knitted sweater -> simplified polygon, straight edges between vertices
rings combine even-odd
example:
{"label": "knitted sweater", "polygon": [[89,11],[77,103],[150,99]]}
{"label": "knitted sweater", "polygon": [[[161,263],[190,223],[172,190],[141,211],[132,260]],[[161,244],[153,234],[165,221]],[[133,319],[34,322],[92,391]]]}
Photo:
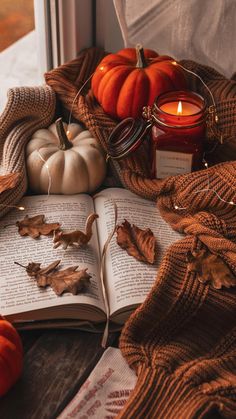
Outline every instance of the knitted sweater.
{"label": "knitted sweater", "polygon": [[[198,249],[205,245],[214,253],[219,254],[236,276],[236,207],[228,205],[218,199],[215,192],[194,193],[206,187],[209,178],[211,187],[224,199],[228,201],[235,199],[236,183],[236,163],[230,162],[219,164],[207,170],[161,180],[153,180],[146,177],[148,160],[144,147],[135,158],[127,158],[121,165],[113,164],[113,170],[125,186],[142,196],[153,199],[158,198],[158,206],[163,216],[174,228],[187,234],[184,238],[170,247],[163,258],[156,281],[145,302],[134,312],[123,329],[120,341],[120,347],[130,366],[135,369],[138,376],[137,384],[130,398],[120,414],[120,418],[184,418],[223,417],[232,418],[236,416],[236,288],[217,290],[198,281],[195,274],[187,271],[186,255],[188,250]],[[91,73],[103,55],[101,51],[92,49],[83,53],[71,63],[54,70],[46,75],[46,82],[52,86],[33,89],[13,89],[10,94],[9,103],[0,121],[0,143],[5,171],[22,171],[23,182],[12,191],[7,191],[0,195],[0,204],[13,203],[25,192],[26,182],[24,163],[24,146],[34,130],[51,122],[55,108],[55,92],[65,108],[70,109],[76,92]],[[235,81],[229,81],[211,69],[189,62],[184,65],[194,66],[211,88],[216,99],[221,129],[227,138],[216,158],[234,148],[230,141],[234,138],[236,113],[234,109],[236,93]],[[101,110],[88,88],[75,103],[73,114],[87,126],[105,148],[108,135],[116,124]],[[187,209],[179,211],[174,208],[175,203]]]}

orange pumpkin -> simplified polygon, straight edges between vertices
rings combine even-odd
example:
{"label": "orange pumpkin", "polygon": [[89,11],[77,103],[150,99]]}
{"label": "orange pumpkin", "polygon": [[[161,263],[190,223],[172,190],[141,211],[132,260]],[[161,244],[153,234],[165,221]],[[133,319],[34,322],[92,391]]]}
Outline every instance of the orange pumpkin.
{"label": "orange pumpkin", "polygon": [[174,64],[173,58],[166,56],[159,56],[155,51],[147,49],[144,50],[140,45],[135,48],[126,48],[115,54],[109,54],[102,60],[96,69],[92,79],[91,87],[94,95],[103,108],[105,112],[113,117],[121,119],[128,117],[132,117],[136,118],[141,116],[143,106],[150,105],[154,103],[156,97],[167,91],[174,90],[180,90],[186,88],[187,84],[183,68]]}
{"label": "orange pumpkin", "polygon": [[22,370],[23,362],[23,350],[21,340],[15,328],[8,321],[4,320],[0,316],[0,396],[4,395],[11,387],[17,380],[21,374]]}

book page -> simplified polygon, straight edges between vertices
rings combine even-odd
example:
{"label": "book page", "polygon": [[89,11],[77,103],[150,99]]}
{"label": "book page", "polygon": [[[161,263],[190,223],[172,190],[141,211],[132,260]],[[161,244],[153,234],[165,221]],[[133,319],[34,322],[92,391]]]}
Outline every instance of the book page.
{"label": "book page", "polygon": [[[94,211],[93,201],[91,197],[84,194],[68,196],[64,195],[36,196],[24,197],[19,205],[25,206],[25,211],[13,210],[0,221],[0,262],[1,266],[0,287],[0,311],[2,315],[8,315],[55,306],[78,303],[91,304],[104,310],[103,298],[100,286],[99,273],[100,260],[96,227],[96,221],[93,225],[93,235],[88,245],[84,248],[79,249],[74,246],[70,246],[65,251],[61,246],[53,250],[53,236],[42,236],[38,239],[34,239],[28,236],[21,237],[14,222],[22,220],[27,215],[31,217],[37,215],[44,214],[47,223],[57,222],[61,223],[61,229],[69,231],[79,229],[84,231],[85,223],[87,216]],[[91,283],[85,291],[74,296],[68,292],[58,297],[50,287],[43,289],[38,287],[34,279],[29,277],[24,269],[14,263],[14,261],[26,266],[30,262],[39,262],[43,268],[58,259],[62,261],[58,269],[64,269],[68,267],[78,265],[78,270],[88,268],[88,272],[91,276]]]}
{"label": "book page", "polygon": [[134,371],[129,366],[122,354],[120,349],[109,347],[104,353],[92,372],[76,394],[63,411],[56,419],[87,419],[91,417],[95,419],[115,418],[122,409],[129,396],[134,388],[137,381],[137,377]]}
{"label": "book page", "polygon": [[110,188],[99,193],[94,200],[95,209],[100,215],[97,221],[98,235],[100,245],[100,249],[102,249],[108,235],[114,227],[115,222],[114,217],[115,212],[114,207],[114,201],[118,209],[118,217],[117,224],[121,224],[126,218],[131,224],[135,224],[142,229],[150,228],[156,237],[158,253],[157,262],[153,265],[143,263],[128,255],[126,251],[121,249],[116,242],[116,234],[112,237],[106,256],[105,271],[106,285],[111,314],[120,309],[127,306],[142,303],[150,290],[155,280],[160,263],[164,252],[171,243],[178,240],[184,236],[174,231],[163,219],[159,213],[155,202],[143,199],[129,191],[118,188]]}

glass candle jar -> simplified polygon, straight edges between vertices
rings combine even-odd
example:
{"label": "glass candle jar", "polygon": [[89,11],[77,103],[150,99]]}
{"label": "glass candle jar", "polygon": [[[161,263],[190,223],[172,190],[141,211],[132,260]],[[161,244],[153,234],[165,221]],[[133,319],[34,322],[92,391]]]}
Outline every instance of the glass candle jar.
{"label": "glass candle jar", "polygon": [[206,125],[206,104],[204,99],[199,95],[190,91],[172,91],[159,96],[156,100],[152,109],[152,121],[154,122],[152,126],[152,176],[158,178],[164,178],[168,176],[186,173],[200,168],[202,164],[203,150],[203,143]]}

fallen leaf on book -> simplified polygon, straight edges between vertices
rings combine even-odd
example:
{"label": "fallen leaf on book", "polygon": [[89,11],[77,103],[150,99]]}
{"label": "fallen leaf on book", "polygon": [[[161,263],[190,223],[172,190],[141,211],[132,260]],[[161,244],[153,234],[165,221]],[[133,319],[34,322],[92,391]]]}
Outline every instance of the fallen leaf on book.
{"label": "fallen leaf on book", "polygon": [[30,237],[35,238],[33,239],[38,238],[41,234],[44,235],[48,235],[52,233],[54,231],[59,229],[61,224],[57,223],[48,223],[50,224],[45,223],[45,216],[43,215],[38,215],[30,218],[27,214],[24,219],[20,221],[17,221],[16,224],[18,227],[18,231],[21,236],[29,235]]}
{"label": "fallen leaf on book", "polygon": [[47,274],[54,270],[60,263],[62,261],[59,260],[52,262],[50,265],[44,268],[40,268],[41,264],[40,263],[30,262],[27,266],[23,266],[23,265],[17,262],[13,262],[16,264],[26,269],[27,274],[32,277],[34,277],[39,274]]}
{"label": "fallen leaf on book", "polygon": [[232,272],[220,256],[216,255],[212,253],[207,249],[203,249],[198,251],[188,251],[187,255],[188,267],[188,271],[197,273],[198,280],[202,283],[210,283],[211,286],[216,289],[220,289],[224,287],[228,288],[236,286],[236,278]]}
{"label": "fallen leaf on book", "polygon": [[63,249],[67,249],[68,246],[73,246],[71,245],[75,244],[79,247],[86,245],[90,240],[92,236],[92,227],[93,223],[98,216],[96,213],[91,213],[87,218],[85,225],[85,234],[83,231],[77,230],[69,232],[57,231],[55,229],[53,238],[54,248],[56,248],[62,245]]}
{"label": "fallen leaf on book", "polygon": [[71,294],[75,295],[85,289],[90,282],[91,275],[87,274],[87,269],[77,271],[78,266],[70,267],[60,271],[56,269],[60,263],[60,260],[58,260],[53,262],[45,268],[40,268],[40,263],[31,262],[27,266],[23,266],[17,262],[14,263],[26,269],[27,274],[31,277],[34,277],[39,287],[45,288],[50,285],[51,287],[58,296],[66,292],[73,293]]}
{"label": "fallen leaf on book", "polygon": [[21,173],[19,172],[15,173],[10,173],[5,175],[1,175],[0,178],[0,193],[4,192],[5,190],[12,189],[16,186],[18,182],[21,177]]}
{"label": "fallen leaf on book", "polygon": [[129,255],[132,256],[138,260],[152,264],[155,262],[156,256],[156,241],[152,231],[148,227],[148,229],[143,230],[133,224],[133,227],[126,219],[122,224],[116,227],[117,239],[117,243],[122,249],[126,250]]}
{"label": "fallen leaf on book", "polygon": [[39,287],[51,286],[54,291],[57,295],[61,295],[63,292],[67,292],[71,293],[75,295],[82,291],[90,282],[91,276],[87,273],[87,269],[77,271],[78,266],[73,266],[75,267],[70,267],[61,271],[53,272],[49,274],[39,274],[35,276],[36,280]]}

